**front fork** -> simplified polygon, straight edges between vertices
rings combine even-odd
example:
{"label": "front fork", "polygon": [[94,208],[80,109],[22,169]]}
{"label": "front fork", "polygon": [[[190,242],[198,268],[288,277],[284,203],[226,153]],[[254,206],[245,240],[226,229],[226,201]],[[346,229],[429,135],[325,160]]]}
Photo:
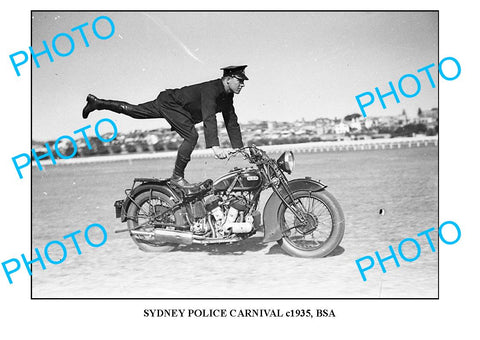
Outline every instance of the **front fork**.
{"label": "front fork", "polygon": [[[292,204],[288,203],[286,199],[279,190],[277,185],[272,185],[272,188],[274,191],[285,205],[295,216],[301,224],[306,224],[306,210],[301,201],[299,201],[300,205],[300,209],[299,209],[297,203],[296,205],[295,199],[288,183],[286,176],[281,172],[277,178],[279,178],[280,184],[286,193]],[[299,214],[299,210],[302,212]]]}
{"label": "front fork", "polygon": [[299,204],[295,202],[293,193],[299,191],[309,192],[310,194],[314,192],[324,190],[327,186],[320,182],[309,177],[294,179],[287,182],[285,178],[283,183],[281,177],[279,176],[280,183],[272,186],[274,191],[265,204],[263,218],[265,232],[263,242],[268,242],[280,240],[284,235],[282,230],[281,230],[278,212],[281,205],[284,204],[294,215],[298,219],[300,223],[304,225],[308,222],[307,217],[307,211],[301,202]]}

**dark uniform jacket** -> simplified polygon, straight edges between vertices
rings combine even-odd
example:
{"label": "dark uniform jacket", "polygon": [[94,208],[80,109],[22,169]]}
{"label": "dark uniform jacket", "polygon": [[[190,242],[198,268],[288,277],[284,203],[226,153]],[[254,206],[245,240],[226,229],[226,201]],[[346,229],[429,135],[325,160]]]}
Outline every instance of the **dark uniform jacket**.
{"label": "dark uniform jacket", "polygon": [[[238,148],[243,146],[242,138],[240,128],[233,104],[233,93],[227,94],[220,78],[202,83],[183,87],[179,89],[170,89],[162,92],[159,97],[162,103],[162,111],[168,116],[167,119],[174,121],[181,118],[181,120],[175,123],[184,125],[189,122],[195,124],[203,121],[206,147],[219,146],[217,126],[216,113],[222,112],[225,125],[233,148]],[[179,114],[184,117],[178,117]],[[179,128],[172,127],[176,130]]]}

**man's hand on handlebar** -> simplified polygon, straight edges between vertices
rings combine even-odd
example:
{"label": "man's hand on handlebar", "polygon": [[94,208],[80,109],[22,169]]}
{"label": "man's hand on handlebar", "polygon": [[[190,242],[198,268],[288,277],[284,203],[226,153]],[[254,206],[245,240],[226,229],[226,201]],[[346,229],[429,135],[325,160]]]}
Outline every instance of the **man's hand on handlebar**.
{"label": "man's hand on handlebar", "polygon": [[223,159],[227,158],[229,151],[228,149],[222,148],[219,146],[213,146],[212,148],[215,158],[219,159]]}

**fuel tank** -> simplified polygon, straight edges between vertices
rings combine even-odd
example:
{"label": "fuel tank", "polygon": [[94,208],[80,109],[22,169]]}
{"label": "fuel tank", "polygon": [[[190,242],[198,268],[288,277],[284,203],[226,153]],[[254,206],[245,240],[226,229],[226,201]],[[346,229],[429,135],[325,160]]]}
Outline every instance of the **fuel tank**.
{"label": "fuel tank", "polygon": [[233,191],[250,191],[258,189],[262,183],[262,179],[260,171],[254,168],[235,168],[226,174],[215,180],[213,184],[213,188],[214,192],[226,191],[228,189],[233,185]]}

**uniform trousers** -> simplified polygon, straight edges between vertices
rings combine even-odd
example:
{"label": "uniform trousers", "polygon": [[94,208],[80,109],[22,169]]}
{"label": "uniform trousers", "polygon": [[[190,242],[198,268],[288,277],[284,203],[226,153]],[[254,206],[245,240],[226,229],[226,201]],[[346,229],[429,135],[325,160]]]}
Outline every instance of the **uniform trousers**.
{"label": "uniform trousers", "polygon": [[191,158],[191,155],[197,143],[199,137],[193,120],[189,112],[187,111],[178,103],[172,98],[171,94],[168,90],[160,93],[156,100],[136,105],[125,102],[116,102],[121,103],[119,113],[124,114],[136,119],[142,119],[163,118],[167,120],[173,130],[177,132],[183,139],[178,151],[173,174],[184,178],[184,171]]}

